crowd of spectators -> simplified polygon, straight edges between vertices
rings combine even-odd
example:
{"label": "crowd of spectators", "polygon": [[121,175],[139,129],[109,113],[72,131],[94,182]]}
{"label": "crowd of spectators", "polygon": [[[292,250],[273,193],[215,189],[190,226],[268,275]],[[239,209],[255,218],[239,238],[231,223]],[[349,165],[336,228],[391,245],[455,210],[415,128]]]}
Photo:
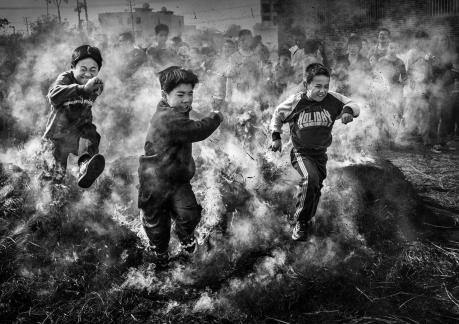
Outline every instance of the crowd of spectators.
{"label": "crowd of spectators", "polygon": [[420,29],[409,39],[394,38],[386,27],[378,30],[375,44],[369,39],[353,33],[346,37],[344,49],[317,38],[308,38],[301,32],[290,37],[291,43],[282,48],[269,50],[260,35],[254,36],[250,30],[242,29],[236,37],[227,37],[219,46],[211,42],[186,42],[179,35],[169,39],[169,28],[165,25],[158,25],[155,29],[156,36],[151,45],[144,48],[136,46],[132,34],[128,32],[119,36],[118,46],[126,48],[125,77],[131,76],[141,65],[146,64],[158,71],[172,65],[178,65],[195,71],[202,80],[212,79],[211,91],[216,104],[247,98],[260,101],[262,109],[276,104],[283,93],[301,90],[304,68],[312,63],[322,63],[331,70],[333,90],[348,96],[363,98],[370,106],[388,141],[409,142],[417,139],[436,153],[454,149],[446,143],[458,134],[458,114],[459,83],[457,49],[446,33],[430,34]]}

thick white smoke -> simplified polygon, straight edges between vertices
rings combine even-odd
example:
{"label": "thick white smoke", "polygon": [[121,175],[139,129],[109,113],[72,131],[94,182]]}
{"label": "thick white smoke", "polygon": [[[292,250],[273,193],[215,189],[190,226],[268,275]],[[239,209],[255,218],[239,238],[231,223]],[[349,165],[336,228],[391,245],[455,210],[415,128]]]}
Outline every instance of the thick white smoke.
{"label": "thick white smoke", "polygon": [[[333,132],[334,140],[329,152],[328,177],[325,182],[316,218],[325,227],[331,230],[324,237],[314,236],[310,242],[296,245],[290,241],[291,226],[288,216],[294,209],[294,195],[299,177],[289,163],[288,131],[283,135],[284,147],[282,154],[269,153],[270,135],[267,129],[274,105],[263,112],[257,99],[271,94],[253,91],[237,97],[224,108],[225,122],[215,134],[205,141],[194,145],[194,155],[198,168],[193,182],[194,190],[203,209],[202,219],[197,229],[200,249],[191,263],[173,262],[171,268],[161,275],[145,265],[129,270],[125,275],[125,281],[111,289],[136,289],[163,294],[180,291],[181,287],[219,279],[225,280],[217,289],[200,291],[200,297],[185,305],[172,301],[163,307],[166,314],[178,306],[190,313],[213,313],[229,319],[241,319],[237,301],[241,294],[262,294],[267,287],[276,287],[282,292],[282,282],[306,273],[312,266],[332,268],[337,265],[352,261],[355,255],[373,253],[359,229],[357,218],[363,207],[361,186],[351,177],[341,177],[340,169],[350,165],[369,164],[375,161],[375,150],[387,142],[388,133],[394,141],[401,127],[398,118],[398,107],[390,99],[390,92],[384,80],[373,76],[351,75],[351,82],[355,87],[355,100],[361,105],[361,116],[348,125],[343,125],[337,120]],[[112,178],[114,190],[100,202],[103,194],[98,186],[84,193],[71,207],[75,211],[88,211],[100,204],[115,221],[138,235],[145,247],[147,241],[141,227],[137,206],[137,158],[142,154],[148,123],[160,98],[159,84],[152,68],[143,65],[132,77],[123,78],[121,73],[126,62],[126,53],[111,45],[101,52],[104,60],[100,76],[105,82],[104,91],[93,107],[94,121],[102,137],[100,149],[109,163],[102,181]],[[60,73],[70,68],[71,51],[81,44],[79,39],[51,39],[46,43],[26,49],[25,56],[9,84],[8,101],[15,118],[31,134],[30,140],[21,147],[9,149],[1,154],[2,161],[16,164],[38,177],[40,161],[50,159],[42,149],[40,140],[50,108],[45,97],[48,87]],[[201,115],[210,111],[210,96],[206,90],[212,88],[210,76],[197,88],[195,101],[203,105],[194,107]],[[52,202],[50,188],[41,189],[38,183],[33,183],[37,211],[47,213]],[[102,235],[110,230],[85,219],[86,225]],[[75,156],[69,160],[69,176],[76,175]],[[178,251],[177,241],[174,236],[171,243],[172,256]],[[127,178],[112,175],[118,171]],[[239,268],[243,268],[242,273],[231,273]],[[403,48],[402,58],[409,48]],[[76,185],[69,180],[67,186]],[[400,37],[397,42],[405,43]]]}

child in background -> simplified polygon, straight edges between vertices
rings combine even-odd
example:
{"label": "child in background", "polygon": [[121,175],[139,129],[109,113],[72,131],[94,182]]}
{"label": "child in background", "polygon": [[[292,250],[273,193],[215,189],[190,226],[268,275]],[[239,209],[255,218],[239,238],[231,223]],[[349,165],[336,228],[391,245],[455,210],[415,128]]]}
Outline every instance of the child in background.
{"label": "child in background", "polygon": [[153,68],[159,72],[161,68],[169,64],[177,64],[179,60],[175,51],[167,46],[167,42],[169,35],[169,27],[164,24],[158,24],[155,28],[155,38],[156,44],[150,47],[145,51]]}
{"label": "child in background", "polygon": [[193,90],[199,79],[192,71],[176,66],[172,66],[160,72],[159,77],[161,86],[162,98],[150,122],[145,144],[145,155],[140,156],[139,179],[140,184],[139,191],[138,206],[142,212],[142,220],[145,230],[150,242],[150,247],[146,252],[146,257],[160,269],[167,267],[169,258],[168,247],[170,238],[171,218],[175,219],[175,229],[183,250],[187,253],[194,253],[197,244],[194,234],[195,228],[200,221],[202,208],[197,203],[190,182],[195,172],[195,166],[192,154],[192,143],[204,140],[214,132],[223,120],[223,115],[219,112],[213,112],[207,117],[200,120],[191,120],[189,116],[193,99]]}
{"label": "child in background", "polygon": [[394,90],[394,96],[401,98],[403,92],[403,88],[407,80],[407,74],[406,70],[405,65],[401,59],[397,55],[399,51],[398,46],[396,42],[391,41],[388,46],[386,54],[378,60],[377,67],[378,71],[380,71],[389,83],[393,92]]}
{"label": "child in background", "polygon": [[279,96],[286,89],[288,84],[294,81],[295,72],[291,63],[291,55],[289,50],[285,49],[286,50],[280,50],[279,55],[279,59],[278,63],[275,67],[274,76],[274,80],[276,92]]}
{"label": "child in background", "polygon": [[[105,158],[98,153],[99,149],[100,136],[92,122],[92,105],[103,90],[103,81],[97,77],[102,65],[102,57],[98,48],[88,45],[84,45],[75,49],[72,55],[71,70],[60,74],[48,93],[48,99],[52,106],[52,110],[47,123],[44,137],[51,146],[52,153],[54,160],[51,167],[41,177],[46,180],[53,180],[58,183],[62,181],[66,173],[68,154],[79,154],[78,162],[79,170],[78,185],[83,188],[89,188],[103,170],[105,165]],[[85,139],[83,147],[79,152],[79,145],[80,139]]]}
{"label": "child in background", "polygon": [[238,50],[232,54],[229,60],[228,68],[225,74],[228,83],[227,88],[227,97],[228,101],[231,101],[232,96],[235,91],[236,90],[243,94],[252,91],[258,87],[262,72],[260,59],[258,54],[251,49],[253,41],[252,32],[246,29],[244,29],[239,32],[238,41]]}
{"label": "child in background", "polygon": [[300,184],[300,189],[297,196],[296,211],[294,216],[296,223],[292,235],[292,239],[298,241],[306,240],[312,229],[312,219],[315,215],[321,193],[322,184],[326,176],[327,149],[332,141],[331,133],[335,120],[340,118],[345,125],[359,115],[359,106],[346,97],[335,92],[329,92],[330,72],[326,67],[319,63],[314,63],[307,66],[305,73],[304,86],[306,92],[300,92],[292,96],[278,106],[273,114],[270,126],[272,134],[272,141],[271,150],[280,152],[282,148],[281,136],[283,123],[288,123],[290,127],[290,133],[292,137],[293,147],[291,153],[291,162],[302,178]]}

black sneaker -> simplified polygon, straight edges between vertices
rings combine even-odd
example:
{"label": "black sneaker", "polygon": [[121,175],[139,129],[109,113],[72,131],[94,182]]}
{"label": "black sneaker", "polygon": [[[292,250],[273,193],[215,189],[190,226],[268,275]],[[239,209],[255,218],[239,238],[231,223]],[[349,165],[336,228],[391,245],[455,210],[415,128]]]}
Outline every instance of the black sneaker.
{"label": "black sneaker", "polygon": [[309,237],[312,233],[312,226],[310,222],[306,225],[302,224],[299,222],[297,222],[293,230],[292,235],[292,239],[295,241],[308,241]]}
{"label": "black sneaker", "polygon": [[78,185],[82,188],[89,188],[93,183],[99,176],[103,172],[105,165],[105,160],[103,156],[99,154],[95,154],[92,158],[85,160],[80,163],[80,168],[78,181]]}
{"label": "black sneaker", "polygon": [[143,255],[143,262],[146,263],[154,264],[156,270],[163,270],[167,268],[169,264],[169,255],[167,251],[162,253],[158,252],[151,248],[148,248],[144,250]]}

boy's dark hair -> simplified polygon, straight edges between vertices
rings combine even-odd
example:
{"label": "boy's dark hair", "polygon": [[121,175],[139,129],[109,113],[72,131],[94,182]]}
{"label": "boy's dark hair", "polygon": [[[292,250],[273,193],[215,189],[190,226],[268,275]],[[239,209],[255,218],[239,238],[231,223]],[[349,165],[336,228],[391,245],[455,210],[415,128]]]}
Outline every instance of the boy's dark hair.
{"label": "boy's dark hair", "polygon": [[329,77],[330,77],[330,72],[323,64],[317,63],[312,63],[307,66],[305,70],[305,76],[306,81],[309,85],[315,76],[322,75]]}
{"label": "boy's dark hair", "polygon": [[119,35],[118,40],[120,42],[127,42],[133,44],[134,42],[134,34],[133,36],[132,32],[124,32]]}
{"label": "boy's dark hair", "polygon": [[382,31],[384,31],[388,33],[388,36],[391,36],[391,34],[390,30],[384,27],[378,29],[378,34]]}
{"label": "boy's dark hair", "polygon": [[252,36],[252,32],[250,30],[246,29],[241,29],[243,30],[240,30],[238,34],[238,38],[242,38],[240,37],[247,35]]}
{"label": "boy's dark hair", "polygon": [[416,31],[415,35],[415,39],[428,39],[429,37],[428,33],[426,31],[422,30],[417,30],[419,31]]}
{"label": "boy's dark hair", "polygon": [[354,35],[354,36],[349,37],[347,44],[347,46],[352,45],[357,45],[359,48],[359,50],[362,46],[362,39],[358,36]]}
{"label": "boy's dark hair", "polygon": [[321,44],[319,40],[315,39],[308,39],[310,40],[306,40],[302,45],[303,45],[304,53],[307,54],[313,54],[317,53],[317,49],[318,51],[321,47]]}
{"label": "boy's dark hair", "polygon": [[187,70],[179,66],[171,66],[160,72],[159,73],[159,78],[161,89],[167,93],[169,93],[175,88],[181,84],[191,84],[193,88],[199,81],[197,76],[191,70]]}
{"label": "boy's dark hair", "polygon": [[73,51],[71,61],[71,67],[74,68],[78,62],[78,61],[82,60],[86,58],[91,58],[98,64],[99,70],[101,69],[103,60],[99,49],[96,47],[89,45],[83,45],[78,47]]}
{"label": "boy's dark hair", "polygon": [[167,25],[163,24],[159,24],[155,26],[155,34],[157,35],[162,31],[164,31],[168,33],[169,35],[169,27]]}
{"label": "boy's dark hair", "polygon": [[281,56],[285,56],[289,58],[290,60],[291,58],[291,53],[288,49],[282,48],[284,49],[279,50],[279,55],[278,53],[279,59]]}

